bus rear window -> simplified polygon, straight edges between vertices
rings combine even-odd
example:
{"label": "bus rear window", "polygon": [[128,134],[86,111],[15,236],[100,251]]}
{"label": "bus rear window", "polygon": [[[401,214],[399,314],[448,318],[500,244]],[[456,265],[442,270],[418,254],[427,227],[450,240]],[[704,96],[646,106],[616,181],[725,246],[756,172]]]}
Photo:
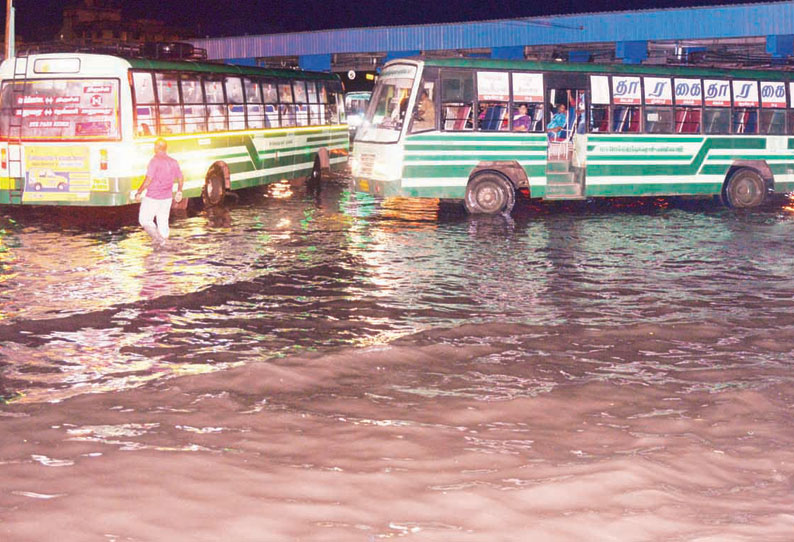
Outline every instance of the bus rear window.
{"label": "bus rear window", "polygon": [[[42,79],[15,82],[4,81],[0,95],[0,133],[3,138],[17,137],[17,132],[23,140],[71,140],[116,139],[120,138],[119,123],[119,80],[107,79]],[[15,127],[20,126],[18,133]]]}

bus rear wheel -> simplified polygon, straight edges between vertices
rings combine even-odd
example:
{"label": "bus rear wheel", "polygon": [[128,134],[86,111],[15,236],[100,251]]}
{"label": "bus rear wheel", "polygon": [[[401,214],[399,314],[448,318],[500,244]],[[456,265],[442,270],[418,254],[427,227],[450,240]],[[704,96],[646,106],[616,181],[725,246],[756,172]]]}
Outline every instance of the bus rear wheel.
{"label": "bus rear wheel", "polygon": [[205,184],[202,193],[202,200],[205,206],[212,207],[219,205],[223,201],[225,194],[225,180],[224,175],[219,167],[213,165],[209,170],[205,178]]}
{"label": "bus rear wheel", "polygon": [[766,184],[762,176],[757,172],[748,168],[742,168],[734,172],[728,180],[723,191],[723,198],[726,204],[732,208],[750,208],[762,205],[766,197]]}
{"label": "bus rear wheel", "polygon": [[515,203],[515,191],[512,183],[500,173],[492,172],[484,172],[476,175],[468,184],[464,202],[466,209],[470,214],[506,214],[511,211]]}

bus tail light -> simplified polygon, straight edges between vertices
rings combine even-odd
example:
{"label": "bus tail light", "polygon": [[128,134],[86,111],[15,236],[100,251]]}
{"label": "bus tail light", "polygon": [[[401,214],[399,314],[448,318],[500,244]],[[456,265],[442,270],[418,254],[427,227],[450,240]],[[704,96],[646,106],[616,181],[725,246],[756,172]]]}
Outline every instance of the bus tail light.
{"label": "bus tail light", "polygon": [[7,162],[7,149],[3,147],[0,151],[0,168],[5,169],[6,169],[8,165]]}
{"label": "bus tail light", "polygon": [[106,149],[101,149],[100,152],[100,170],[105,171],[107,171],[108,167],[108,153]]}

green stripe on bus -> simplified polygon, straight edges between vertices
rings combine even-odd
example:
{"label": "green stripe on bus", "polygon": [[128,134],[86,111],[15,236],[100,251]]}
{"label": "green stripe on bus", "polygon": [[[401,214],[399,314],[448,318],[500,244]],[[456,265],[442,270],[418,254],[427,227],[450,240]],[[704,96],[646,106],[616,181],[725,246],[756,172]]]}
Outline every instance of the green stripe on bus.
{"label": "green stripe on bus", "polygon": [[531,145],[491,145],[485,146],[463,145],[452,145],[441,143],[437,145],[431,145],[405,144],[405,151],[442,151],[446,153],[458,152],[469,153],[480,151],[487,151],[516,152],[529,151],[546,152],[547,146]]}
{"label": "green stripe on bus", "polygon": [[628,135],[617,134],[613,135],[587,135],[587,142],[624,143],[638,144],[647,143],[658,143],[662,142],[669,143],[698,143],[703,141],[704,137],[680,136],[658,136],[646,137],[639,134]]}
{"label": "green stripe on bus", "polygon": [[764,149],[767,141],[763,138],[735,139],[709,138],[705,142],[690,164],[632,164],[628,165],[618,164],[587,164],[587,175],[600,176],[629,176],[662,175],[678,176],[683,175],[695,175],[699,171],[709,152],[713,149],[731,149],[735,148],[742,149]]}
{"label": "green stripe on bus", "polygon": [[[546,161],[546,155],[545,153],[534,155],[524,155],[518,156],[510,154],[502,155],[482,155],[474,154],[462,156],[414,155],[405,156],[405,162],[427,161],[432,162],[458,161],[462,160],[473,161],[516,161],[520,162],[527,161]],[[424,167],[433,167],[431,164]]]}
{"label": "green stripe on bus", "polygon": [[723,183],[647,183],[639,182],[635,184],[624,184],[586,185],[586,196],[600,196],[609,197],[632,196],[677,195],[707,195],[718,193],[721,189]]}
{"label": "green stripe on bus", "polygon": [[500,136],[484,135],[481,133],[472,133],[472,135],[435,135],[413,136],[408,136],[405,141],[407,145],[414,142],[441,142],[456,141],[479,142],[522,142],[526,141],[537,142],[546,142],[548,138],[544,135],[512,135]]}
{"label": "green stripe on bus", "polygon": [[604,155],[600,154],[596,155],[592,154],[588,154],[587,159],[589,161],[597,160],[612,161],[641,161],[645,162],[664,161],[691,161],[693,157],[692,155],[677,155],[673,156],[663,155]]}

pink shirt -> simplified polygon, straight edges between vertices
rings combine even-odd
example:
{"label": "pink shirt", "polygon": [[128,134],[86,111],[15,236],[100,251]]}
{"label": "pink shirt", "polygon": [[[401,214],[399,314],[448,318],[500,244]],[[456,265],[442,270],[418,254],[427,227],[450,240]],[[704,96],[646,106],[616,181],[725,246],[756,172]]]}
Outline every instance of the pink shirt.
{"label": "pink shirt", "polygon": [[177,161],[170,157],[164,153],[157,153],[150,161],[147,168],[146,176],[150,178],[151,182],[147,189],[147,197],[155,199],[170,199],[172,195],[174,181],[182,178],[182,173]]}

